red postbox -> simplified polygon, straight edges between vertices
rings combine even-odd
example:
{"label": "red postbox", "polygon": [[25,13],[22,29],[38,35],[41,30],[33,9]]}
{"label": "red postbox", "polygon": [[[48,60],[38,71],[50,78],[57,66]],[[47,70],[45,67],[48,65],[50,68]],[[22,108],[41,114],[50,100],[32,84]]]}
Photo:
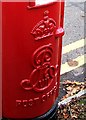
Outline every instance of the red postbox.
{"label": "red postbox", "polygon": [[54,116],[57,106],[57,101],[59,89],[60,70],[61,58],[62,41],[62,37],[64,33],[63,27],[64,7],[64,2],[58,1],[59,0],[42,5],[35,5],[35,2],[29,3],[31,2],[2,2],[2,77],[3,103],[2,107],[3,111],[3,118],[8,118],[12,119],[25,118],[31,119],[38,118],[39,120],[44,119],[48,120],[49,117]]}

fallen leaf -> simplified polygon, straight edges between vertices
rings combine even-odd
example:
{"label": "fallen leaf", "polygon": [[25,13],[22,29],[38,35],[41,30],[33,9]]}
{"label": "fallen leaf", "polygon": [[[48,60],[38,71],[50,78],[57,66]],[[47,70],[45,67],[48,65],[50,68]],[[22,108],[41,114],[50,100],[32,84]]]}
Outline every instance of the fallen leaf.
{"label": "fallen leaf", "polygon": [[64,119],[67,119],[69,116],[67,113],[63,113]]}
{"label": "fallen leaf", "polygon": [[70,60],[67,62],[70,67],[73,67],[78,66],[78,62],[76,61]]}
{"label": "fallen leaf", "polygon": [[73,95],[79,91],[80,89],[81,88],[77,86],[73,88],[71,92],[71,95]]}
{"label": "fallen leaf", "polygon": [[69,92],[70,91],[73,89],[72,86],[70,86],[66,88]]}
{"label": "fallen leaf", "polygon": [[[84,95],[78,98],[74,98],[68,103],[64,105],[60,105],[58,108],[58,120],[85,120],[86,118],[86,105],[85,107],[86,101],[86,95]],[[83,102],[84,105],[82,105]]]}

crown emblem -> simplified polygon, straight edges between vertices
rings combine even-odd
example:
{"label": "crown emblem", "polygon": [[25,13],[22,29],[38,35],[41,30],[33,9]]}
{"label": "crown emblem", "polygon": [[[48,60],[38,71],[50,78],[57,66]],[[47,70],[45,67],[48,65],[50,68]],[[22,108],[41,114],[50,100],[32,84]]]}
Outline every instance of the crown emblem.
{"label": "crown emblem", "polygon": [[56,26],[56,22],[51,18],[49,18],[48,13],[49,15],[49,11],[45,11],[44,14],[44,19],[42,20],[38,23],[37,24],[33,29],[31,33],[35,38],[35,40],[37,40],[48,37],[54,35],[54,33]]}

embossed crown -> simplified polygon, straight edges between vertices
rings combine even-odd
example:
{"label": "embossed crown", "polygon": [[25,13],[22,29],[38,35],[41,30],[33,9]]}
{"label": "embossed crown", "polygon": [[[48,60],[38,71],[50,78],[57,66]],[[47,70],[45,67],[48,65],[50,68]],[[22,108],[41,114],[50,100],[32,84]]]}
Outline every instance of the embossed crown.
{"label": "embossed crown", "polygon": [[49,11],[45,11],[44,14],[44,19],[42,20],[38,23],[37,24],[33,29],[31,33],[32,33],[35,38],[35,40],[38,40],[46,37],[51,36],[53,35],[56,27],[56,22],[51,18],[49,18],[48,13],[49,15]]}

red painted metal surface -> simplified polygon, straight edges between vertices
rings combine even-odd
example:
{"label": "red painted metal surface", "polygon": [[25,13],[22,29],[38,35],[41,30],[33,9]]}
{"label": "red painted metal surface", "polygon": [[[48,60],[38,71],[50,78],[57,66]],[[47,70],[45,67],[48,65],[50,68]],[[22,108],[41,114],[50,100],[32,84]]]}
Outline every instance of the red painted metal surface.
{"label": "red painted metal surface", "polygon": [[2,118],[2,3],[0,1],[0,118]]}
{"label": "red painted metal surface", "polygon": [[38,6],[32,6],[35,4],[31,4],[31,5],[27,2],[3,2],[2,5],[2,27],[3,25],[2,34],[2,63],[3,69],[2,67],[3,89],[3,117],[10,118],[33,118],[41,115],[47,112],[53,105],[55,101],[58,96],[59,90],[60,69],[61,59],[62,40],[62,36],[64,33],[63,26],[64,6],[64,2],[54,2],[49,4]]}

